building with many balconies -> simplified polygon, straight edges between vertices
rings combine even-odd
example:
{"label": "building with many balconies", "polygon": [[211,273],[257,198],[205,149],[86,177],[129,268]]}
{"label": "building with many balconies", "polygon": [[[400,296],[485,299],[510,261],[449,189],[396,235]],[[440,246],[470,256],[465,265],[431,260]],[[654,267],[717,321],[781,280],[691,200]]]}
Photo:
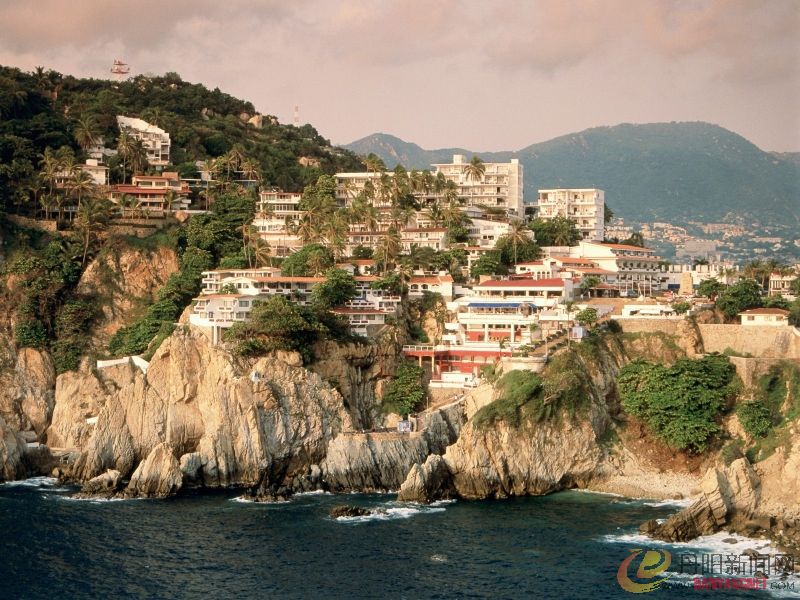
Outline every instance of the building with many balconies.
{"label": "building with many balconies", "polygon": [[120,131],[126,133],[135,139],[140,140],[146,149],[148,163],[153,166],[158,167],[162,167],[170,164],[170,150],[171,146],[170,135],[164,130],[141,119],[137,118],[117,115],[117,123]]}
{"label": "building with many balconies", "polygon": [[484,206],[503,209],[508,215],[523,217],[523,166],[518,159],[512,159],[507,163],[483,163],[484,171],[480,177],[475,178],[470,176],[468,168],[469,163],[464,155],[455,154],[452,163],[433,164],[434,175],[442,174],[448,181],[454,182],[457,186],[459,199],[468,206]]}
{"label": "building with many balconies", "polygon": [[539,190],[537,217],[546,220],[550,220],[558,216],[565,217],[575,221],[577,228],[584,240],[599,241],[604,240],[604,191],[596,188],[582,189],[547,189]]}

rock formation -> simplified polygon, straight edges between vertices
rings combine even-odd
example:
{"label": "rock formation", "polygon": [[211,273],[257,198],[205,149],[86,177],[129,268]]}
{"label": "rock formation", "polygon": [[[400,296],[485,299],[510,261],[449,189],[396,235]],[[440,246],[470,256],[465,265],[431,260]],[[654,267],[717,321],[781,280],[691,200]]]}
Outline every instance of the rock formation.
{"label": "rock formation", "polygon": [[1,415],[0,417],[0,482],[8,480],[14,480],[24,476],[25,470],[23,462],[23,458],[25,450],[25,443],[21,435],[14,429],[8,426]]}
{"label": "rock formation", "polygon": [[182,486],[183,477],[179,462],[175,457],[169,444],[162,442],[153,449],[144,461],[140,462],[133,474],[125,491],[125,495],[131,497],[166,497],[175,494]]}
{"label": "rock formation", "polygon": [[[753,517],[760,498],[760,481],[746,458],[740,458],[727,467],[709,469],[701,484],[701,494],[693,504],[660,524],[650,521],[642,526],[641,531],[662,540],[676,542],[684,542],[702,535],[711,534],[726,526],[732,527],[743,526]],[[769,529],[769,519],[765,528]]]}

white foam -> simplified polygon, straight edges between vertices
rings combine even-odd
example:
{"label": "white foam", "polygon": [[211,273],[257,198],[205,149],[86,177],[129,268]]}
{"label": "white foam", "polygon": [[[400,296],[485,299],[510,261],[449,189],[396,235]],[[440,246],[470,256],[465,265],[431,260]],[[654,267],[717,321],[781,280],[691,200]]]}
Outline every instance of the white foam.
{"label": "white foam", "polygon": [[688,507],[695,501],[690,498],[685,498],[683,499],[667,499],[661,500],[639,499],[643,505],[653,507]]}
{"label": "white foam", "polygon": [[283,500],[267,502],[258,502],[250,498],[248,498],[243,495],[231,499],[231,501],[236,502],[257,505],[263,505],[265,506],[281,504],[287,504],[291,503],[291,500]]}
{"label": "white foam", "polygon": [[5,487],[52,487],[58,483],[58,479],[53,477],[40,476],[21,480],[10,481],[0,484]]}
{"label": "white foam", "polygon": [[149,500],[146,498],[128,498],[112,497],[108,498],[94,497],[84,498],[65,495],[58,495],[56,498],[67,501],[92,503],[95,504],[100,504],[114,502],[128,502]]}
{"label": "white foam", "polygon": [[439,554],[435,554],[430,557],[431,562],[440,562],[444,563],[449,561],[449,558],[445,555]]}
{"label": "white foam", "polygon": [[446,508],[441,507],[409,505],[407,506],[399,506],[387,508],[375,508],[373,513],[369,515],[346,517],[340,517],[334,520],[338,522],[348,522],[353,523],[373,521],[380,521],[400,519],[406,519],[421,514],[445,512]]}
{"label": "white foam", "polygon": [[315,490],[304,492],[299,492],[293,495],[301,497],[304,496],[327,495],[333,495],[332,493],[322,489]]}

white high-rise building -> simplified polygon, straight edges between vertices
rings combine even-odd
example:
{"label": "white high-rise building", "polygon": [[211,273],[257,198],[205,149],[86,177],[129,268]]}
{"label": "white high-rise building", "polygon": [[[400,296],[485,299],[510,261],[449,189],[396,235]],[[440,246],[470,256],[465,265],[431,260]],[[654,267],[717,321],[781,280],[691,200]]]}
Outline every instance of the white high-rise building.
{"label": "white high-rise building", "polygon": [[574,220],[584,240],[599,241],[604,240],[604,191],[596,188],[589,189],[547,189],[539,190],[538,203],[538,217],[549,221],[557,216],[565,217]]}
{"label": "white high-rise building", "polygon": [[495,208],[504,208],[510,215],[523,216],[523,166],[518,159],[512,159],[507,163],[483,163],[485,171],[481,177],[476,179],[468,176],[469,172],[467,168],[470,163],[464,155],[457,154],[453,156],[453,162],[446,164],[434,164],[434,175],[441,173],[449,180],[455,182],[458,186],[458,195],[469,206],[483,205]]}
{"label": "white high-rise building", "polygon": [[141,140],[147,151],[147,158],[149,165],[162,167],[170,164],[170,149],[171,145],[169,133],[158,127],[138,118],[129,117],[118,115],[117,121],[120,131],[127,133],[136,139]]}

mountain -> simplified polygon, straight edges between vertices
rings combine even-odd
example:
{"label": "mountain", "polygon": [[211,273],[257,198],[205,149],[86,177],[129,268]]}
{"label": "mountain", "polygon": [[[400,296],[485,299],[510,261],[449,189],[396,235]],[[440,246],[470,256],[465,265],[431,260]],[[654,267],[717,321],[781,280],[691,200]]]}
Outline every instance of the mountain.
{"label": "mountain", "polygon": [[[526,199],[534,201],[538,189],[560,187],[598,187],[605,190],[607,203],[617,214],[633,221],[704,222],[744,220],[748,224],[784,226],[800,230],[800,164],[791,153],[782,154],[765,152],[741,136],[716,125],[700,122],[629,124],[594,128],[528,146],[516,152],[479,153],[485,161],[506,161],[513,157],[519,158],[524,167]],[[453,153],[475,154],[467,150],[427,150],[385,134],[374,134],[344,147],[359,154],[376,153],[390,168],[399,163],[409,168],[428,168],[432,162],[450,161]]]}

